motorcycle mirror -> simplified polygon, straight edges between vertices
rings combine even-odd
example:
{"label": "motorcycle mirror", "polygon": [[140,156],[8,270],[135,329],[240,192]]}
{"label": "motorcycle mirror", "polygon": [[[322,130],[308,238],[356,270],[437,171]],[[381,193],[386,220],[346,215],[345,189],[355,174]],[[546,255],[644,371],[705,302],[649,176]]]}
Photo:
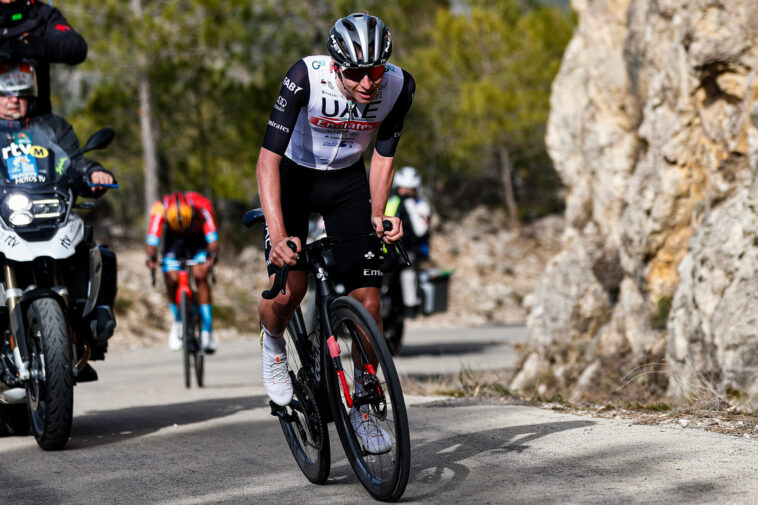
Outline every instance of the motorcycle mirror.
{"label": "motorcycle mirror", "polygon": [[93,150],[105,149],[111,143],[115,136],[115,131],[108,126],[97,131],[89,138],[84,146],[79,150],[83,153]]}

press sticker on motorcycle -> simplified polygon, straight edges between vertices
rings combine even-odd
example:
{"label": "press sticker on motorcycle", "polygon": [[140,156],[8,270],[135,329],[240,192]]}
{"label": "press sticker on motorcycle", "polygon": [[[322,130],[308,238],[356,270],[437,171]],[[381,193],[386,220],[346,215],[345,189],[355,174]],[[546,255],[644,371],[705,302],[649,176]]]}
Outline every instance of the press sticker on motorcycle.
{"label": "press sticker on motorcycle", "polygon": [[24,143],[20,143],[12,142],[9,146],[2,148],[2,157],[7,160],[11,157],[16,157],[30,154],[36,158],[47,158],[49,154],[48,150],[41,146]]}
{"label": "press sticker on motorcycle", "polygon": [[14,138],[16,143],[20,145],[32,145],[33,141],[30,133],[22,131],[14,134]]}
{"label": "press sticker on motorcycle", "polygon": [[27,154],[27,155],[8,157],[7,164],[8,174],[10,179],[14,182],[18,184],[29,182],[34,182],[38,181],[39,175],[36,158]]}

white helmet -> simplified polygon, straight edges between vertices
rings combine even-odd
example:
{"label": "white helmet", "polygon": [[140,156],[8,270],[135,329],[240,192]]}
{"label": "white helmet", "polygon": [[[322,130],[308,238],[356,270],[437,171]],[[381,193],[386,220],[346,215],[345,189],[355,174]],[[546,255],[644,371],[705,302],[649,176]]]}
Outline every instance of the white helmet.
{"label": "white helmet", "polygon": [[35,70],[27,61],[22,61],[16,64],[11,64],[4,62],[0,62],[0,95],[5,96],[15,96],[31,98],[37,97],[37,83]]}
{"label": "white helmet", "polygon": [[393,183],[393,187],[399,187],[419,189],[421,185],[421,178],[416,169],[411,166],[403,166],[395,175]]}

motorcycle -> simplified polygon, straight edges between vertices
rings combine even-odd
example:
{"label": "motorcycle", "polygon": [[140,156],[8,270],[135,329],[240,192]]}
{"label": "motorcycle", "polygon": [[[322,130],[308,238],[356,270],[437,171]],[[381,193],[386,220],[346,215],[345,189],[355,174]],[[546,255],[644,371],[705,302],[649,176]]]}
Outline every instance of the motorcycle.
{"label": "motorcycle", "polygon": [[[405,328],[405,320],[446,311],[448,306],[449,281],[454,270],[420,269],[415,265],[406,268],[393,254],[386,254],[383,268],[384,275],[380,289],[381,309],[384,335],[389,349],[392,355],[397,355],[400,351]],[[417,291],[417,298],[420,302],[420,306],[407,306],[404,301],[401,272],[407,268],[414,268],[415,287]]]}
{"label": "motorcycle", "polygon": [[[11,167],[5,155],[0,167],[0,326],[0,424],[8,432],[27,434],[30,429],[43,450],[62,450],[70,436],[73,414],[73,388],[76,383],[97,380],[96,372],[88,364],[89,360],[104,359],[108,341],[116,325],[112,309],[116,292],[116,256],[107,246],[94,244],[92,230],[72,209],[92,209],[93,202],[77,202],[78,193],[85,183],[65,165],[70,162],[58,146],[23,145],[19,143],[7,148],[35,156],[36,174],[19,178],[18,166]],[[95,133],[80,150],[81,153],[107,147],[114,137],[113,129],[105,128]]]}

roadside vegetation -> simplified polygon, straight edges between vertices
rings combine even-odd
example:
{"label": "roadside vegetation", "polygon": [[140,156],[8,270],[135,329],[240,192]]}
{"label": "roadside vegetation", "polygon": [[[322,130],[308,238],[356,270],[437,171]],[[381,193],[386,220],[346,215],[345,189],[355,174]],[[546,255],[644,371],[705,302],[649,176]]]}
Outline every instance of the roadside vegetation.
{"label": "roadside vegetation", "polygon": [[[304,55],[326,53],[325,44],[331,22],[359,8],[384,19],[392,31],[395,48],[390,62],[411,71],[417,82],[417,94],[405,128],[396,163],[419,168],[438,213],[458,218],[479,204],[508,211],[512,224],[562,210],[561,184],[546,153],[543,139],[551,85],[576,21],[565,2],[526,0],[413,1],[409,0],[350,2],[247,0],[104,0],[100,1],[68,0],[63,7],[69,20],[87,39],[90,49],[87,62],[72,71],[63,69],[57,75],[55,109],[69,118],[82,137],[104,125],[115,127],[118,139],[99,159],[117,173],[122,189],[108,196],[110,217],[124,229],[141,231],[146,207],[160,193],[176,189],[194,189],[212,196],[222,222],[223,240],[237,246],[244,245],[239,236],[239,213],[256,201],[255,163],[271,109],[287,69]],[[153,160],[144,153],[154,151]]]}

